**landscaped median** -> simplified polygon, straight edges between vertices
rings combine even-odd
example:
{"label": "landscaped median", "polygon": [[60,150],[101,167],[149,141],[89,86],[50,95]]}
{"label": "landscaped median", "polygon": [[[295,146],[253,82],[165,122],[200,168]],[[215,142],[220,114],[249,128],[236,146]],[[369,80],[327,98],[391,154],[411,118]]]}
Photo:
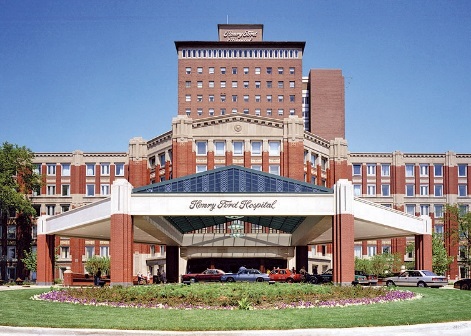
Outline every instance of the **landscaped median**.
{"label": "landscaped median", "polygon": [[247,310],[256,309],[273,309],[335,307],[380,303],[416,299],[422,296],[410,291],[389,289],[384,287],[334,286],[330,285],[320,286],[314,286],[310,284],[297,284],[293,285],[279,284],[268,286],[262,283],[229,283],[227,284],[194,284],[190,286],[178,284],[170,284],[162,286],[117,287],[95,288],[71,288],[52,291],[34,296],[33,299],[67,303],[101,306],[143,308],[180,309],[243,309]]}

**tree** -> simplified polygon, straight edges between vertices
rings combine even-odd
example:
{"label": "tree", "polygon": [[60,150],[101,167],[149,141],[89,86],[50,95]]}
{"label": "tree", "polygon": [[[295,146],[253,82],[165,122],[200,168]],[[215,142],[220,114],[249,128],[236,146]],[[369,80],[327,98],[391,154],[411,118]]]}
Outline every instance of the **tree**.
{"label": "tree", "polygon": [[37,253],[32,251],[33,250],[27,251],[25,249],[24,254],[25,258],[21,259],[27,269],[31,272],[36,272],[37,270]]}
{"label": "tree", "polygon": [[93,256],[87,260],[85,264],[85,270],[86,270],[88,274],[93,275],[97,273],[98,269],[100,269],[103,275],[104,274],[110,275],[110,258],[108,257]]}
{"label": "tree", "polygon": [[454,243],[459,244],[460,248],[460,261],[466,267],[467,273],[471,266],[471,212],[467,211],[467,208],[456,205],[445,205],[445,215],[449,218],[451,222],[455,222],[457,225],[456,227],[452,227],[447,231],[444,234],[449,236]]}
{"label": "tree", "polygon": [[443,235],[434,233],[432,235],[432,269],[434,273],[441,275],[445,274],[448,269],[449,265],[453,262],[454,258],[452,256],[448,256],[447,251],[444,244]]}
{"label": "tree", "polygon": [[34,157],[33,152],[28,148],[4,142],[0,148],[0,214],[4,214],[4,216],[14,210],[21,215],[27,217],[36,217],[36,210],[32,207],[30,199],[28,197],[32,190],[35,190],[41,186],[41,178],[39,174],[34,172],[32,161]]}

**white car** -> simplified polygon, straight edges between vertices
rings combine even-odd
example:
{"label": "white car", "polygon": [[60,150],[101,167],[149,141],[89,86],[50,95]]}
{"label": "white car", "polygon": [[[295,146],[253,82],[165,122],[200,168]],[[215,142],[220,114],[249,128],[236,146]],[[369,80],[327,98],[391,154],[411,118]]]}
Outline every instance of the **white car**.
{"label": "white car", "polygon": [[448,280],[447,277],[437,275],[431,271],[425,270],[408,270],[401,273],[397,276],[391,277],[384,279],[388,287],[395,286],[406,286],[429,287],[433,287],[437,288],[442,287],[448,284]]}

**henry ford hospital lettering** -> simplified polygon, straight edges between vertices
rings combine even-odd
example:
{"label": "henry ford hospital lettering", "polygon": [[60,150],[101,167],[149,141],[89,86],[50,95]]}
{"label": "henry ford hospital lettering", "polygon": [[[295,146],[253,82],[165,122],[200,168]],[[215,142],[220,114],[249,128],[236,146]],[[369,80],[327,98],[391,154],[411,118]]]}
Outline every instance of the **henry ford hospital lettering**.
{"label": "henry ford hospital lettering", "polygon": [[194,200],[190,202],[189,209],[209,209],[209,211],[213,211],[215,209],[249,209],[253,210],[262,209],[275,209],[275,205],[277,202],[277,200],[270,202],[266,201],[262,202],[254,202],[251,200],[240,200],[242,201],[222,200],[218,203],[206,203],[201,200]]}

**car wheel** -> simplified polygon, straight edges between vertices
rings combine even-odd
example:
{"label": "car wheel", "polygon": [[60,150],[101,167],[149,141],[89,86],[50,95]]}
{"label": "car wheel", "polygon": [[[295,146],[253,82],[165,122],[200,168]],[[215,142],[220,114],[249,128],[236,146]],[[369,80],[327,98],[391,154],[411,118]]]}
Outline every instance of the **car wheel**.
{"label": "car wheel", "polygon": [[293,283],[293,279],[292,278],[288,278],[287,281],[289,283]]}
{"label": "car wheel", "polygon": [[392,287],[396,285],[395,284],[393,281],[390,280],[386,282],[386,286],[388,287]]}
{"label": "car wheel", "polygon": [[196,283],[196,279],[194,278],[190,278],[190,282],[192,283]]}
{"label": "car wheel", "polygon": [[426,284],[423,282],[421,281],[417,283],[417,287],[422,287],[422,288],[426,287]]}
{"label": "car wheel", "polygon": [[310,281],[312,285],[313,284],[318,284],[319,282],[317,278],[316,277],[312,277]]}
{"label": "car wheel", "polygon": [[227,279],[227,282],[235,282],[234,278],[230,277]]}
{"label": "car wheel", "polygon": [[460,289],[463,290],[469,290],[470,288],[471,287],[467,284],[465,283],[461,285]]}
{"label": "car wheel", "polygon": [[258,278],[257,277],[256,282],[262,282],[265,280],[262,278]]}

